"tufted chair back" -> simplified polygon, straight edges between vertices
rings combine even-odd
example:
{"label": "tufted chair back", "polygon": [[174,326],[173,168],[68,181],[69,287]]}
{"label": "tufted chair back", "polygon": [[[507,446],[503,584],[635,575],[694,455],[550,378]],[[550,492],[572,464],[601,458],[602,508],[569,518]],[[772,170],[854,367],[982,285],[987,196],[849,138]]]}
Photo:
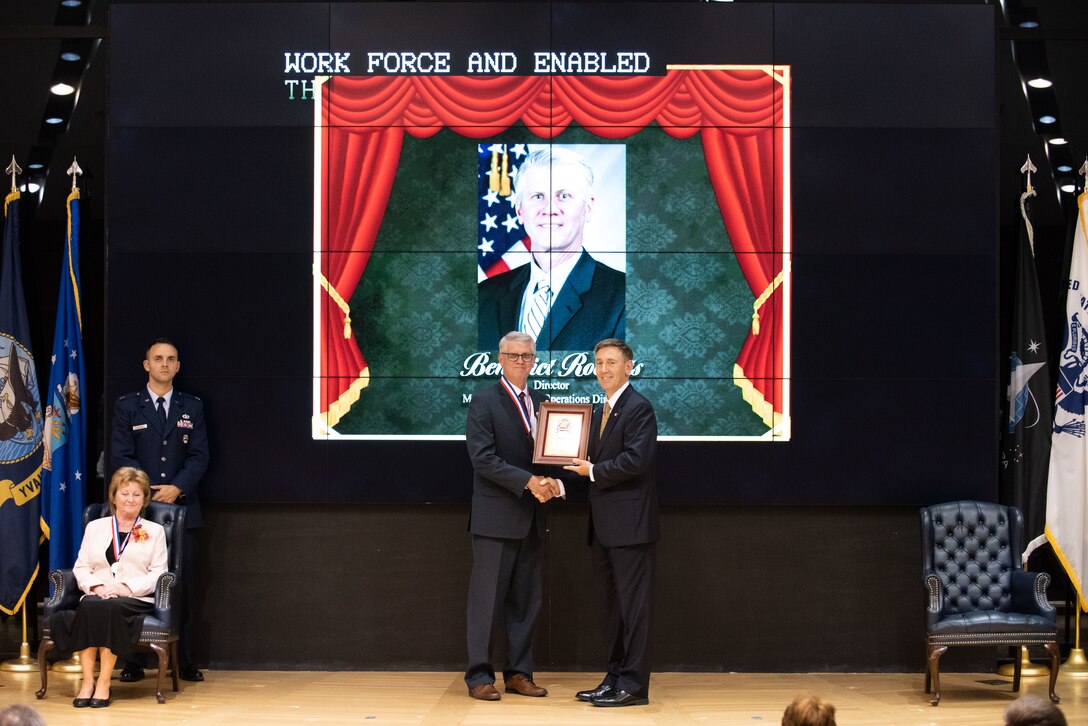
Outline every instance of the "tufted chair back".
{"label": "tufted chair back", "polygon": [[957,501],[922,508],[923,569],[938,574],[944,594],[940,616],[978,611],[1010,611],[1012,603],[1011,587],[1012,573],[1021,570],[1020,554],[1022,550],[1021,535],[1023,528],[1022,515],[1018,509],[993,503],[970,501]]}
{"label": "tufted chair back", "polygon": [[[185,507],[173,504],[151,501],[140,516],[164,527],[168,553],[168,570],[175,573],[180,573],[182,561],[182,548],[179,544],[185,532],[185,519],[186,511]],[[85,507],[83,514],[83,530],[93,520],[111,516],[111,511],[108,503],[91,503]]]}

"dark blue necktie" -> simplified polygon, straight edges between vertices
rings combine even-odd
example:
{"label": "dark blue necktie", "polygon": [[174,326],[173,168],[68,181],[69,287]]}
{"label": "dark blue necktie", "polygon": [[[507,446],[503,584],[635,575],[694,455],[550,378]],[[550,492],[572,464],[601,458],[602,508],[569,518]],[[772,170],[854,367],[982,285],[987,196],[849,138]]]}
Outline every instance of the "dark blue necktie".
{"label": "dark blue necktie", "polygon": [[165,403],[165,398],[161,396],[157,398],[156,407],[160,420],[160,421],[164,428],[167,420],[167,418]]}

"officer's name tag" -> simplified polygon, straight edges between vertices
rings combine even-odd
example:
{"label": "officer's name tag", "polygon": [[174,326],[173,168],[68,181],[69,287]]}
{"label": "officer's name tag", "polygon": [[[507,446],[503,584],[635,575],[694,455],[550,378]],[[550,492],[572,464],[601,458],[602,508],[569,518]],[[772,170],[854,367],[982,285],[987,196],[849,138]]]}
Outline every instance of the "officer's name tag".
{"label": "officer's name tag", "polygon": [[192,429],[193,427],[193,422],[186,420],[179,420],[177,423],[177,427],[181,428]]}
{"label": "officer's name tag", "polygon": [[146,424],[141,424],[132,426],[133,431],[146,429],[149,426]]}

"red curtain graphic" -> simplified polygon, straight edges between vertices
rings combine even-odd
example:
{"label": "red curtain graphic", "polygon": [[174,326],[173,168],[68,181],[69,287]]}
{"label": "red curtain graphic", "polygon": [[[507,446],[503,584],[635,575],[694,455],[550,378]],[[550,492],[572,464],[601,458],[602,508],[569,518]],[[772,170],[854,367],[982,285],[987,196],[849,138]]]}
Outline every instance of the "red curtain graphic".
{"label": "red curtain graphic", "polygon": [[788,274],[784,244],[785,137],[788,67],[670,69],[665,76],[611,77],[590,76],[478,77],[407,76],[332,77],[322,86],[320,267],[320,391],[314,431],[318,436],[329,431],[357,399],[370,378],[366,361],[351,329],[348,304],[366,268],[389,197],[405,133],[424,139],[445,128],[470,138],[489,138],[520,121],[539,138],[552,139],[574,123],[603,138],[617,139],[636,134],[652,122],[677,139],[700,133],[708,172],[737,259],[756,300],[752,325],[733,370],[747,401],[771,428],[789,422],[784,402],[784,328],[783,282]]}

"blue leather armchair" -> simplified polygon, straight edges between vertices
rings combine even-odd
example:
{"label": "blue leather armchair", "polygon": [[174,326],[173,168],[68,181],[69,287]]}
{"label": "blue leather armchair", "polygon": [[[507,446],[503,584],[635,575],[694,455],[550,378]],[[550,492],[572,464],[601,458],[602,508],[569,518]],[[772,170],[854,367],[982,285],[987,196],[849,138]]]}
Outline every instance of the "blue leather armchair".
{"label": "blue leather armchair", "polygon": [[[166,667],[168,662],[172,672],[173,691],[179,691],[177,652],[178,629],[179,625],[175,605],[177,585],[180,581],[186,509],[180,506],[159,502],[150,502],[142,516],[163,526],[166,535],[168,555],[168,571],[159,576],[154,595],[154,611],[145,616],[138,649],[153,652],[158,656],[158,670],[155,695],[159,704],[166,703],[163,689]],[[72,569],[50,571],[49,576],[53,594],[44,607],[45,620],[48,624],[48,616],[58,611],[76,609],[83,593],[79,590]],[[42,688],[35,693],[38,699],[45,698],[48,673],[47,653],[55,646],[46,623],[38,652]],[[111,515],[108,503],[95,504],[86,506],[83,516],[84,530],[90,521]]]}
{"label": "blue leather armchair", "polygon": [[[1023,521],[1020,509],[987,502],[959,501],[925,507],[920,510],[923,558],[923,580],[926,592],[926,635],[927,665],[924,692],[933,691],[932,706],[940,702],[939,660],[949,646],[966,645],[1016,646],[1037,644],[1045,646],[1051,658],[1049,697],[1055,704],[1060,700],[1054,691],[1059,667],[1056,612],[1046,599],[1049,574],[1022,572]],[[1015,660],[1013,692],[1020,691],[1020,660],[1018,656]]]}

